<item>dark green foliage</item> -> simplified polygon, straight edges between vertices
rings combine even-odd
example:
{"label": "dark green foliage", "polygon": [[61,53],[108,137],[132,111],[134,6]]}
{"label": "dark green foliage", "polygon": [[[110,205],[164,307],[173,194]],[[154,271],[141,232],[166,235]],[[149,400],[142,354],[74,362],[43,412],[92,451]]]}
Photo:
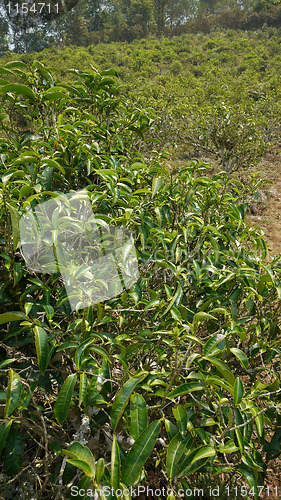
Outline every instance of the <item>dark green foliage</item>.
{"label": "dark green foliage", "polygon": [[[8,476],[14,477],[14,486],[23,490],[25,486],[18,472],[21,464],[31,491],[39,491],[42,498],[70,498],[70,480],[84,488],[110,485],[115,491],[138,483],[149,484],[148,472],[162,470],[166,488],[174,487],[176,499],[178,489],[189,484],[196,486],[202,473],[206,485],[214,476],[224,473],[225,482],[230,488],[245,481],[257,500],[257,485],[264,484],[268,460],[279,455],[280,400],[279,396],[280,376],[277,368],[280,351],[279,311],[281,294],[280,257],[266,263],[267,250],[261,230],[246,224],[247,204],[244,199],[259,188],[260,182],[254,176],[248,187],[221,171],[212,177],[209,166],[196,160],[186,161],[182,168],[174,172],[167,167],[167,153],[152,150],[150,139],[158,134],[152,109],[133,108],[121,93],[114,70],[70,70],[67,81],[58,79],[52,71],[36,60],[31,67],[20,62],[3,66],[0,93],[2,104],[0,140],[1,176],[0,192],[1,256],[0,332],[3,348],[0,366],[1,400],[5,406],[0,429],[0,448],[4,457],[4,488],[9,496]],[[93,210],[100,220],[133,230],[140,274],[138,282],[118,296],[80,311],[72,312],[59,274],[50,275],[28,271],[20,251],[18,220],[27,208],[49,199],[55,193],[81,189],[88,189]],[[272,429],[276,433],[270,442],[265,438]]]}
{"label": "dark green foliage", "polygon": [[[159,142],[154,144],[154,148],[171,148],[176,145],[178,158],[208,157],[219,162],[226,171],[236,170],[256,164],[265,152],[276,149],[280,135],[280,87],[279,83],[280,63],[280,45],[278,41],[278,30],[267,29],[259,32],[247,34],[231,31],[204,36],[200,35],[185,35],[168,40],[141,40],[130,45],[126,43],[104,44],[95,47],[83,48],[68,47],[60,50],[47,50],[40,54],[40,61],[51,67],[57,67],[60,78],[67,78],[70,83],[76,77],[66,73],[66,67],[77,67],[81,70],[86,70],[90,62],[101,71],[114,64],[119,76],[118,82],[124,84],[121,92],[132,105],[140,108],[151,107],[150,116],[154,121],[150,128],[150,135]],[[20,58],[26,62],[33,59],[26,54]]]}

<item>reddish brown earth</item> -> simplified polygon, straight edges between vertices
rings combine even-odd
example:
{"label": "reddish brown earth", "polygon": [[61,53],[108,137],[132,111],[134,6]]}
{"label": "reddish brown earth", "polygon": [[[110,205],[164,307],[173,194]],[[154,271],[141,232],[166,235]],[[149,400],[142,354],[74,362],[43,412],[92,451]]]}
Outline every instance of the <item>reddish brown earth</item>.
{"label": "reddish brown earth", "polygon": [[[262,202],[256,213],[248,216],[248,222],[254,225],[261,227],[264,231],[264,238],[269,250],[268,255],[268,260],[281,255],[281,155],[279,150],[278,154],[268,155],[255,170],[259,173],[260,177],[273,183],[265,185],[262,191]],[[269,496],[268,491],[264,491],[260,496],[261,499],[276,500],[281,500],[281,460],[278,458],[269,462],[266,476],[265,485],[269,487]]]}
{"label": "reddish brown earth", "polygon": [[281,255],[281,151],[277,154],[271,155],[267,155],[266,159],[262,161],[255,170],[256,170],[263,179],[273,182],[264,186],[263,191],[263,201],[260,208],[257,213],[249,216],[248,219],[251,223],[260,227],[264,230],[266,243],[269,249],[269,257],[277,256]]}

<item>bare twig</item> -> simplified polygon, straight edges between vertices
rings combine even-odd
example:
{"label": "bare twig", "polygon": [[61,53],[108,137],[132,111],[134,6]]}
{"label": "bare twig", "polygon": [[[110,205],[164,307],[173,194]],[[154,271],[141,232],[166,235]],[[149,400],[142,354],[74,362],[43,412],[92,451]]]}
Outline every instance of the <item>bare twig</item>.
{"label": "bare twig", "polygon": [[255,420],[256,417],[265,412],[269,410],[267,409],[274,408],[280,408],[276,406],[272,406],[269,408],[265,408],[261,410],[245,422],[244,422],[241,424],[231,428],[226,428],[223,432],[220,437],[220,439],[224,439],[223,438],[227,433],[237,429],[241,428],[245,426],[254,420]]}
{"label": "bare twig", "polygon": [[170,381],[166,389],[162,399],[161,407],[163,407],[164,406],[166,397],[169,392],[176,377],[177,377],[181,370],[187,359],[192,345],[192,341],[190,341],[186,352],[181,362],[177,368],[174,372]]}
{"label": "bare twig", "polygon": [[42,414],[34,399],[32,392],[29,385],[23,380],[22,379],[22,383],[27,387],[31,397],[32,402],[40,419],[42,423],[43,432],[44,438],[45,460],[44,458],[44,470],[46,477],[48,474],[48,439],[47,430],[43,415]]}

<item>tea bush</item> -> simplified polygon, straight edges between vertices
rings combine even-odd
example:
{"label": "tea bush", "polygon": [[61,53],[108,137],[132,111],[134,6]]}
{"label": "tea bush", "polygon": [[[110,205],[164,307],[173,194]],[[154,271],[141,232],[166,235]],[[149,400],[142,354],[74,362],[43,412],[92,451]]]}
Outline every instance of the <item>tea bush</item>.
{"label": "tea bush", "polygon": [[[158,117],[151,135],[159,141],[158,150],[177,145],[176,156],[189,157],[209,157],[218,161],[223,169],[236,170],[256,164],[268,151],[277,150],[280,139],[280,87],[279,83],[280,65],[279,29],[266,28],[253,32],[221,30],[208,34],[185,34],[170,38],[136,40],[130,44],[122,42],[85,47],[70,46],[56,49],[46,49],[35,56],[47,66],[57,68],[60,78],[70,83],[73,78],[66,70],[71,66],[80,70],[87,70],[91,62],[99,71],[113,66],[118,72],[118,82],[123,84],[122,93],[132,107],[144,108],[151,107]],[[3,60],[3,64],[18,57],[25,63],[33,62],[34,54],[24,54],[17,56],[7,53]],[[231,141],[226,139],[230,133]]]}
{"label": "tea bush", "polygon": [[[222,498],[239,485],[237,497],[257,498],[266,478],[268,463],[280,455],[280,325],[279,313],[281,293],[280,258],[266,262],[267,250],[261,229],[244,224],[248,206],[242,200],[256,191],[260,182],[255,179],[246,187],[223,172],[211,176],[208,165],[192,160],[177,172],[168,169],[166,153],[152,150],[154,119],[150,110],[133,108],[120,93],[114,70],[70,70],[71,82],[58,79],[52,70],[36,60],[31,67],[21,62],[9,62],[2,67],[0,94],[2,104],[0,152],[1,164],[1,290],[0,294],[1,356],[0,368],[1,398],[0,448],[3,460],[1,480],[4,498],[67,498],[81,489],[80,498],[91,498],[90,490],[98,489],[100,498],[119,498],[131,498],[129,487],[139,485],[170,489],[169,499],[178,498],[182,489],[219,485]],[[87,188],[94,213],[101,221],[133,230],[140,275],[138,282],[118,296],[76,312],[72,311],[59,273],[49,275],[29,271],[20,251],[19,219],[28,209],[58,194]]]}

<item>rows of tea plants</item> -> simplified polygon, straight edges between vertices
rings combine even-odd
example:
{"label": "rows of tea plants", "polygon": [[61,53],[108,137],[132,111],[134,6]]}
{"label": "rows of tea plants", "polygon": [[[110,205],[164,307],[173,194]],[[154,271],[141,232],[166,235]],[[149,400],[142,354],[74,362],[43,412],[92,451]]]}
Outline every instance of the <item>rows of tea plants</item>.
{"label": "rows of tea plants", "polygon": [[[228,172],[251,166],[257,163],[267,151],[275,151],[280,141],[280,92],[279,77],[281,69],[280,29],[267,28],[256,32],[220,31],[205,35],[201,34],[184,34],[178,37],[135,41],[131,44],[121,43],[102,44],[86,47],[68,47],[40,52],[37,56],[42,63],[57,69],[61,78],[71,80],[71,75],[66,73],[66,68],[71,67],[86,70],[91,62],[100,71],[113,67],[117,70],[119,83],[123,84],[121,93],[133,106],[140,109],[150,107],[155,120],[151,135],[159,141],[158,149],[167,148],[173,151],[174,157],[206,157],[216,161]],[[27,63],[32,62],[33,54],[20,55],[21,60]],[[4,63],[19,56],[7,54]]]}
{"label": "rows of tea plants", "polygon": [[[114,70],[70,70],[65,81],[37,60],[30,67],[21,61],[11,61],[1,67],[0,212],[1,227],[0,350],[0,413],[1,488],[4,499],[69,499],[72,491],[83,490],[79,498],[91,498],[90,492],[100,486],[99,498],[114,498],[130,498],[129,486],[142,485],[170,489],[169,499],[179,498],[179,489],[219,484],[222,498],[227,498],[234,487],[238,485],[255,500],[266,481],[268,465],[280,454],[280,322],[281,274],[280,257],[267,263],[262,230],[245,224],[247,205],[243,200],[258,190],[255,177],[246,187],[222,171],[211,177],[209,166],[196,160],[188,161],[182,169],[173,172],[167,166],[167,154],[155,149],[155,121],[149,109],[133,108],[121,94]],[[57,195],[80,189],[88,190],[93,211],[100,224],[107,223],[133,231],[139,269],[139,280],[118,296],[78,311],[72,312],[60,274],[46,274],[29,271],[21,253],[19,221],[24,212]]]}

